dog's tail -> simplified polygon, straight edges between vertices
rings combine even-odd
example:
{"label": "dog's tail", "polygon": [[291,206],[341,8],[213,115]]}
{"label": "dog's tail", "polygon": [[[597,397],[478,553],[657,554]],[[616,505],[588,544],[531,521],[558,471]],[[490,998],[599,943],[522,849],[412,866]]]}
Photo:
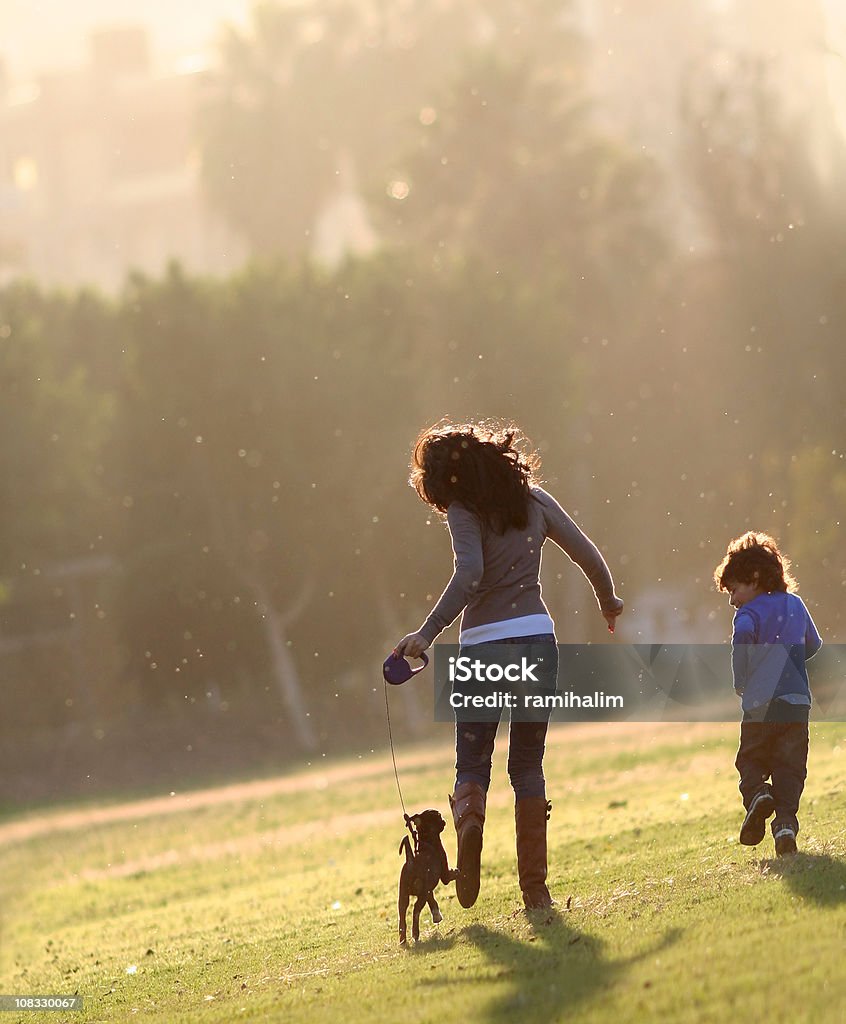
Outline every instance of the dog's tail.
{"label": "dog's tail", "polygon": [[410,841],[408,836],[405,836],[401,842],[398,851],[401,854],[405,848],[406,862],[408,865],[414,862],[414,856]]}

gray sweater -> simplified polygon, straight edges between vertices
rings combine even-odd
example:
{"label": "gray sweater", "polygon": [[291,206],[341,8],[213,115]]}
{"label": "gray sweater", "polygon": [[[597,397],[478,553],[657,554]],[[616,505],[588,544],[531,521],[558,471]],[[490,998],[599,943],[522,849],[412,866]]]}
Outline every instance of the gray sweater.
{"label": "gray sweater", "polygon": [[614,610],[616,601],[612,576],[600,552],[554,499],[540,487],[533,486],[529,503],[527,529],[510,528],[502,536],[483,525],[477,516],[455,501],[448,507],[447,518],[454,554],[454,570],[452,578],[419,632],[429,643],[463,611],[461,628],[466,629],[535,614],[549,614],[542,599],[540,580],[541,548],[548,536],[580,567],[591,584],[602,612]]}

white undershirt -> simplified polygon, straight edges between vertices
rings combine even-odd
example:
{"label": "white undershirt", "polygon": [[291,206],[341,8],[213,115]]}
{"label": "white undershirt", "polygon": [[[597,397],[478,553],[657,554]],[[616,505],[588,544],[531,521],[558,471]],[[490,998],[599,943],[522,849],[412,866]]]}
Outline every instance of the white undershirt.
{"label": "white undershirt", "polygon": [[469,645],[489,642],[495,640],[545,634],[554,634],[554,624],[549,614],[537,613],[511,619],[492,622],[462,630],[459,635],[459,643]]}

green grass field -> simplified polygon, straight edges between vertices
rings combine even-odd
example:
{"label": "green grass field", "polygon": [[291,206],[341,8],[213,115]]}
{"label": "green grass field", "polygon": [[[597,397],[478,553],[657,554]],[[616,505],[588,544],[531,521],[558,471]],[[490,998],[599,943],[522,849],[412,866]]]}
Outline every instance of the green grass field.
{"label": "green grass field", "polygon": [[[843,1021],[846,1008],[846,726],[813,725],[809,778],[802,809],[801,854],[789,862],[775,860],[769,835],[758,849],[741,848],[735,840],[742,814],[733,765],[736,725],[599,725],[552,731],[545,765],[554,812],[550,824],[550,887],[559,905],[555,913],[528,918],[520,909],[504,739],[500,740],[489,804],[480,899],[469,912],[458,905],[452,885],[438,890],[444,922],[435,928],[425,910],[420,944],[403,949],[397,945],[395,904],[403,824],[390,760],[384,752],[284,778],[95,809],[62,809],[0,824],[1,907],[0,994],[82,994],[82,1013],[2,1014],[6,1020],[214,1022],[251,1021],[521,1022],[574,1021]],[[409,811],[435,806],[446,816],[452,754],[447,745],[404,750],[398,765]],[[455,851],[452,827],[444,834],[451,863]]]}

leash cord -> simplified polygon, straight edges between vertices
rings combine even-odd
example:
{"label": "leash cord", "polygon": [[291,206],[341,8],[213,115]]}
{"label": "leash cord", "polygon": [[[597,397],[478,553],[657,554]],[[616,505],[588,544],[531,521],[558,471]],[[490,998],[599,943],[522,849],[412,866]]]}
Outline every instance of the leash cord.
{"label": "leash cord", "polygon": [[389,706],[387,682],[385,680],[384,686],[386,714],[389,740],[397,788],[405,820],[408,822],[408,817],[403,799],[398,773],[393,742]]}
{"label": "leash cord", "polygon": [[387,680],[384,684],[386,715],[390,747],[397,788],[402,808],[405,824],[413,839],[415,856],[418,851],[418,837],[411,820],[407,813],[404,802],[401,789],[396,761],[393,741],[389,705]]}

